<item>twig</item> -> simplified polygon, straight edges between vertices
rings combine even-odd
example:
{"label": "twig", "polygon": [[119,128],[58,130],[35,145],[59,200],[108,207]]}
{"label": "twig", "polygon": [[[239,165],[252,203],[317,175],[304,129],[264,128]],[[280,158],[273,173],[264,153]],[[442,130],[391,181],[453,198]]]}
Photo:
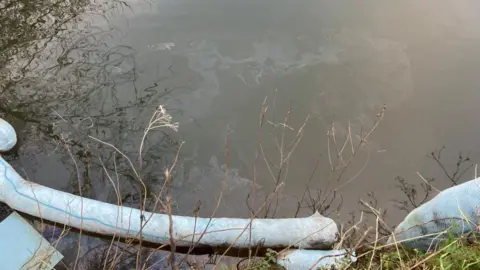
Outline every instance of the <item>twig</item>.
{"label": "twig", "polygon": [[[66,142],[65,138],[62,137],[62,141],[64,142],[64,146],[72,160],[74,164],[77,176],[77,180],[79,191],[80,199],[81,201],[80,216],[83,216],[83,201],[82,190],[82,186],[80,182],[81,177],[80,176],[80,172],[76,161],[71,151]],[[80,222],[80,226],[78,243],[78,247],[76,256],[74,264],[73,270],[75,270],[77,266],[80,254],[81,248],[81,242],[83,223],[83,218],[81,218]]]}
{"label": "twig", "polygon": [[376,219],[376,223],[375,240],[373,250],[370,260],[368,269],[371,269],[377,246],[378,240],[379,228],[379,217],[378,215]]}
{"label": "twig", "polygon": [[432,185],[431,184],[431,183],[426,180],[419,172],[416,172],[417,174],[425,183],[426,184],[439,193],[441,192],[441,191]]}

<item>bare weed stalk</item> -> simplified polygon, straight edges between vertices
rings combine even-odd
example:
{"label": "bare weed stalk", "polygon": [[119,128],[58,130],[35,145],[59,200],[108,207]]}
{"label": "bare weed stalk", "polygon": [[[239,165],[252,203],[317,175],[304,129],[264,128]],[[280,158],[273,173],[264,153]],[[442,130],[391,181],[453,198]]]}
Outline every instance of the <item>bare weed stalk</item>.
{"label": "bare weed stalk", "polygon": [[[80,173],[78,165],[67,143],[65,138],[62,138],[63,143],[64,141],[64,146],[73,162],[75,167],[76,174],[79,192],[81,203],[80,216],[83,216],[83,202],[82,187]],[[75,270],[77,267],[78,262],[81,250],[81,240],[83,228],[83,217],[80,222],[79,236],[78,243],[76,258],[74,264],[73,270]]]}
{"label": "bare weed stalk", "polygon": [[159,105],[151,117],[147,127],[144,132],[140,145],[139,150],[138,161],[139,159],[140,168],[142,167],[143,159],[142,153],[145,141],[149,132],[157,129],[164,128],[168,128],[177,131],[178,129],[178,122],[172,123],[172,119],[171,115],[166,112],[165,108],[161,105]]}

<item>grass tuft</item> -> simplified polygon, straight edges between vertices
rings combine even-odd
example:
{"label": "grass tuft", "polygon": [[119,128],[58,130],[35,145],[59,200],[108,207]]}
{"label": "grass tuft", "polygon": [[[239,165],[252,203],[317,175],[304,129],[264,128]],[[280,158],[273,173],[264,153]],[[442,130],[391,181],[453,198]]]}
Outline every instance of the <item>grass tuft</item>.
{"label": "grass tuft", "polygon": [[[409,249],[407,248],[398,250],[393,247],[377,251],[371,263],[369,256],[359,259],[356,265],[351,265],[344,268],[347,269],[359,270],[376,269],[394,270],[399,269],[413,269],[411,270],[424,269],[455,270],[480,269],[480,240],[470,234],[456,239],[451,233],[448,238],[443,241],[436,250],[427,252],[422,252],[416,249]],[[367,250],[365,253],[372,252]]]}

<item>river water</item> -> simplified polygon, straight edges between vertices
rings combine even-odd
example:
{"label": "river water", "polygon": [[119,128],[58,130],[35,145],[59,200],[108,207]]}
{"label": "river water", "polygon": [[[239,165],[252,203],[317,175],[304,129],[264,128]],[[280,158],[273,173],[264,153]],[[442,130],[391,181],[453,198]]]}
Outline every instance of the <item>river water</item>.
{"label": "river water", "polygon": [[[79,11],[80,20],[71,23],[51,41],[38,42],[43,48],[28,67],[26,75],[2,94],[6,103],[1,114],[16,127],[20,140],[18,148],[8,157],[16,169],[33,181],[55,188],[99,199],[114,202],[116,198],[101,165],[113,175],[117,171],[122,182],[122,199],[137,206],[139,185],[134,183],[131,168],[111,148],[92,140],[89,135],[114,145],[130,157],[144,177],[148,187],[155,191],[163,184],[165,169],[173,165],[178,148],[183,141],[172,183],[176,213],[190,215],[200,199],[200,215],[209,216],[216,207],[222,184],[227,183],[216,216],[248,216],[253,182],[257,185],[255,209],[274,191],[275,217],[292,217],[308,185],[311,194],[301,204],[300,215],[311,214],[308,206],[335,189],[336,197],[327,213],[345,221],[349,212],[358,210],[358,199],[371,200],[368,194],[373,192],[380,208],[389,210],[390,221],[395,222],[405,215],[394,206],[405,198],[398,186],[398,176],[415,185],[424,183],[417,173],[435,178],[433,185],[441,190],[452,183],[428,154],[445,146],[441,158],[448,172],[454,173],[459,151],[470,157],[465,166],[474,165],[480,158],[478,111],[480,73],[480,5],[475,1],[411,1],[229,0],[168,0],[150,1],[131,0],[103,12],[93,9]],[[164,105],[179,127],[178,133],[168,130],[154,131],[148,136],[142,166],[138,164],[138,148],[143,131],[156,107]],[[379,119],[379,124],[348,163],[352,150]],[[337,150],[343,148],[343,163],[349,165],[344,174],[335,163]],[[18,61],[8,67],[14,79],[19,77],[15,64],[22,66],[26,60],[18,56]],[[458,181],[474,178],[473,166]],[[308,116],[300,141],[296,143],[297,134]],[[264,107],[269,107],[260,126],[260,115]],[[287,128],[279,125],[290,115]],[[71,157],[78,162],[78,175]],[[343,141],[352,138],[344,147]]]}

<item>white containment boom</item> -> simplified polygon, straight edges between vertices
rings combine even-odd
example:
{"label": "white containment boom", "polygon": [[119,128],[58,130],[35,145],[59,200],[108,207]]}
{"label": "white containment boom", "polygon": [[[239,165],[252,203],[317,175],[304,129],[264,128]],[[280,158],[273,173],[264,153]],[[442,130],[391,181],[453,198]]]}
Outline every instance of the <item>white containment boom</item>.
{"label": "white containment boom", "polygon": [[[0,157],[0,200],[16,210],[47,220],[91,232],[107,235],[115,235],[120,237],[141,239],[145,241],[162,244],[170,244],[170,219],[168,215],[146,212],[142,212],[138,209],[111,204],[85,198],[39,185],[25,180],[4,160]],[[317,213],[309,217],[285,219],[255,219],[217,218],[199,218],[179,216],[172,216],[173,237],[177,246],[189,246],[200,239],[199,244],[216,247],[223,246],[230,246],[238,248],[246,248],[252,245],[262,245],[266,247],[283,247],[316,248],[323,249],[329,247],[337,241],[338,228],[336,222]],[[16,136],[12,127],[6,121],[0,120],[0,147],[5,147],[1,151],[6,151],[13,147],[16,141]],[[251,229],[248,228],[251,221]]]}
{"label": "white containment boom", "polygon": [[480,177],[461,184],[445,189],[429,201],[411,211],[399,225],[395,229],[395,238],[389,237],[389,243],[399,242],[403,243],[407,246],[424,251],[435,249],[440,242],[453,235],[455,237],[472,232],[477,232],[480,225]]}

